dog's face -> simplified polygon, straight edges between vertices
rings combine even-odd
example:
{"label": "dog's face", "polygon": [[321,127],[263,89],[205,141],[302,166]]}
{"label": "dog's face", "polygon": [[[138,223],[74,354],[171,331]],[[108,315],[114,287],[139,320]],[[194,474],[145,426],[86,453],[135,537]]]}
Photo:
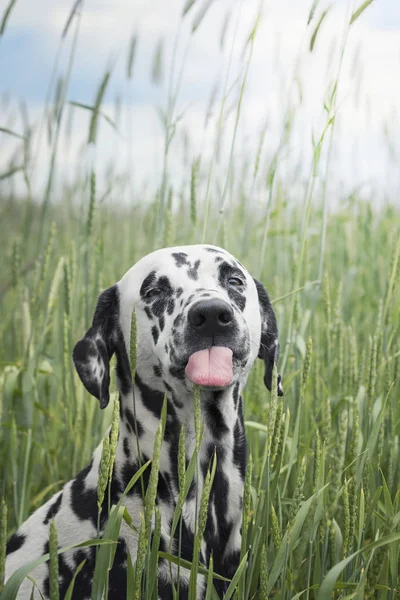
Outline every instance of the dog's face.
{"label": "dog's face", "polygon": [[209,389],[224,389],[239,381],[245,381],[257,355],[265,361],[265,384],[271,389],[272,371],[279,352],[278,335],[275,316],[266,291],[231,254],[219,248],[206,244],[158,250],[146,256],[133,266],[118,283],[100,296],[92,326],[74,350],[74,361],[80,376],[87,389],[99,399],[102,407],[108,403],[109,361],[114,351],[117,356],[117,372],[121,393],[129,391],[131,383],[128,356],[130,344],[131,318],[134,309],[136,316],[138,353],[137,358],[137,371],[150,387],[166,392],[171,389],[192,391],[194,383]]}

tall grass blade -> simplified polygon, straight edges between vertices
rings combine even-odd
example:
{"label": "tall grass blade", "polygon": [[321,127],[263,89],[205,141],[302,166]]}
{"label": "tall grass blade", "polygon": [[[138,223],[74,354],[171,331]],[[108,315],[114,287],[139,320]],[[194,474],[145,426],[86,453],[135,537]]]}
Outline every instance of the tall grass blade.
{"label": "tall grass blade", "polygon": [[324,20],[329,11],[329,7],[328,9],[324,10],[315,28],[310,40],[310,46],[309,48],[311,53],[314,49],[314,48],[319,31]]}
{"label": "tall grass blade", "polygon": [[11,12],[16,2],[16,0],[11,0],[8,5],[3,15],[3,17],[0,26],[0,35],[1,37],[4,33],[6,28],[7,22],[11,14]]}
{"label": "tall grass blade", "polygon": [[366,9],[373,1],[374,0],[366,0],[351,16],[349,24],[352,25],[361,15]]}

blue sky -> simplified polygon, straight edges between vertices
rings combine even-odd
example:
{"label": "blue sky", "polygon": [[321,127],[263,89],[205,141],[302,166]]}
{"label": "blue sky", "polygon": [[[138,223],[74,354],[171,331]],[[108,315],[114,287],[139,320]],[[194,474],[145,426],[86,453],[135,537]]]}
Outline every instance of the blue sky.
{"label": "blue sky", "polygon": [[[117,151],[127,167],[131,159],[142,180],[161,168],[163,134],[156,108],[166,105],[166,81],[160,86],[153,85],[150,76],[155,47],[163,39],[165,69],[168,74],[174,37],[179,25],[183,0],[136,0],[85,0],[76,53],[67,99],[91,104],[108,64],[115,65],[103,108],[111,117],[115,116],[115,98],[121,99],[125,145],[110,127],[104,123],[97,150],[97,160],[104,166]],[[319,131],[324,119],[323,102],[338,65],[341,39],[348,14],[362,3],[336,0],[321,27],[314,52],[310,53],[307,47],[313,25],[307,33],[306,26],[311,0],[271,0],[264,3],[262,23],[258,31],[244,101],[240,132],[243,149],[254,149],[265,121],[269,123],[267,142],[272,153],[278,143],[282,127],[283,111],[298,55],[297,77],[301,85],[302,104],[296,106],[296,119],[291,157],[309,157],[311,150],[311,136]],[[367,180],[399,190],[399,175],[395,173],[396,160],[390,161],[383,131],[386,124],[395,152],[399,157],[400,39],[400,2],[396,0],[375,0],[351,29],[340,81],[337,149],[334,164],[336,180],[348,190]],[[189,50],[179,94],[178,111],[185,111],[179,125],[180,133],[189,132],[191,157],[207,149],[213,138],[212,131],[205,130],[204,125],[210,95],[217,82],[223,82],[227,69],[231,40],[235,37],[231,82],[243,73],[243,47],[259,7],[259,0],[236,1],[215,0],[195,34],[190,36],[190,25],[203,0],[198,0],[181,27],[178,60],[180,64],[189,40]],[[21,99],[25,102],[32,122],[37,122],[42,113],[61,33],[73,4],[72,0],[17,0],[4,34],[0,40],[0,99],[6,94],[8,101],[0,114],[0,125],[21,128],[18,106]],[[60,169],[73,171],[79,161],[78,149],[87,134],[88,116],[77,108],[71,137],[72,150],[60,155]],[[125,75],[126,56],[130,38],[135,30],[139,34],[133,81],[129,88]],[[3,136],[0,141],[0,167],[3,171],[16,142]],[[62,45],[58,73],[65,73],[73,31],[72,27]],[[227,32],[225,48],[222,52],[219,41],[223,23],[230,11],[232,13]],[[39,171],[45,173],[48,155],[44,147],[37,157]],[[182,155],[179,149],[171,168],[179,172]],[[317,15],[329,4],[320,0]],[[128,153],[125,139],[133,136]],[[1,0],[0,15],[8,2]]]}
{"label": "blue sky", "polygon": [[[28,102],[40,102],[44,100],[46,90],[63,26],[73,3],[69,0],[40,0],[33,3],[29,0],[18,0],[9,20],[7,30],[0,43],[0,90],[10,92],[13,96],[24,99]],[[132,3],[132,8],[128,11],[124,3],[110,1],[96,2],[86,2],[87,9],[91,16],[95,27],[95,15],[101,11],[106,15],[121,17],[114,20],[120,22],[128,12],[131,34],[137,27],[139,36],[139,43],[138,47],[139,59],[146,59],[146,54],[161,36],[166,37],[165,25],[155,14],[161,3],[153,1],[154,11],[144,8],[144,3]],[[103,56],[119,50],[119,32],[114,30],[110,34],[110,38],[105,40],[99,35],[89,50],[91,55],[87,55],[88,47],[83,39],[84,50],[78,46],[78,59],[79,67],[74,70],[71,88],[71,94],[83,102],[90,102],[104,66],[98,59],[100,47]],[[396,0],[375,0],[361,18],[367,31],[400,33],[400,2]],[[149,80],[143,69],[139,69],[140,81],[133,101],[142,102],[155,100]],[[285,2],[290,11],[286,14],[289,23],[307,15],[311,1],[293,0]],[[143,19],[153,24],[154,39],[150,40],[140,39],[140,21]],[[171,21],[169,32],[173,35],[173,26],[178,18],[181,2],[172,1],[168,3],[170,7]],[[269,2],[271,17],[278,19],[284,11],[274,10],[273,2]],[[31,4],[30,10],[36,13],[30,24],[27,8]],[[128,39],[129,25],[120,32]],[[9,3],[3,0],[0,6],[0,12]],[[294,18],[289,17],[291,8],[296,10]],[[337,5],[345,3],[336,0]],[[211,8],[209,18],[213,17]],[[299,10],[296,4],[302,6]]]}

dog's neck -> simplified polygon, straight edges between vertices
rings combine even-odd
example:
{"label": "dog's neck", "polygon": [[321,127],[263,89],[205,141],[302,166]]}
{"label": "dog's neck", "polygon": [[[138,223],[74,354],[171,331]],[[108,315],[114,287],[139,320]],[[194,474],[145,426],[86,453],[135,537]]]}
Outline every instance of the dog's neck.
{"label": "dog's neck", "polygon": [[[139,436],[139,441],[146,439],[146,454],[150,449],[147,444],[153,443],[160,419],[165,396],[167,403],[167,418],[164,438],[168,440],[177,439],[183,424],[185,429],[186,447],[188,456],[193,451],[195,440],[194,402],[193,393],[181,390],[177,391],[168,386],[165,393],[154,389],[144,381],[140,372],[136,372],[133,391],[120,394],[121,431],[125,434],[121,438],[123,443],[123,437],[128,436],[130,440],[130,445],[135,455],[137,446],[132,443],[132,436]],[[224,390],[216,391],[208,391],[202,390],[200,394],[201,404],[201,415],[204,428],[203,443],[209,445],[229,444],[229,438],[233,444],[233,438],[238,419],[243,423],[243,412],[240,383],[238,382]]]}

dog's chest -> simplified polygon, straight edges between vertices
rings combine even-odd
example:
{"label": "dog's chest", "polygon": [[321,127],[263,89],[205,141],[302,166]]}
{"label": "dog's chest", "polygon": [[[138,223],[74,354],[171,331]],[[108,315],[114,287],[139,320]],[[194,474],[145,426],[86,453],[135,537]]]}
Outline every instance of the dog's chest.
{"label": "dog's chest", "polygon": [[[201,411],[202,431],[200,446],[196,456],[196,435],[192,397],[184,404],[182,410],[173,407],[169,398],[165,430],[160,455],[156,503],[161,516],[161,529],[160,550],[180,557],[189,562],[193,562],[193,551],[200,521],[205,522],[200,558],[202,564],[207,564],[212,553],[216,572],[230,577],[231,566],[234,572],[240,554],[243,487],[246,458],[246,449],[241,398],[238,393],[237,398],[230,396],[224,402],[203,402]],[[137,412],[140,423],[138,440],[134,434],[135,428],[129,428],[126,419],[128,410],[124,411],[125,420],[121,423],[119,453],[117,453],[117,470],[120,488],[124,489],[138,467],[136,450],[139,445],[143,464],[147,462],[153,454],[155,427],[159,421],[155,418],[151,421],[142,404],[137,403]],[[140,485],[138,481],[125,499],[128,511],[135,520],[142,509]],[[133,557],[136,550],[136,540],[130,531],[125,527],[124,537],[130,552]],[[181,512],[178,507],[183,471],[186,479],[186,496]],[[170,579],[170,566],[161,561],[159,571],[161,578]],[[204,483],[209,473],[213,475],[207,502],[203,502],[205,489]],[[179,510],[181,519],[175,521],[175,530],[171,533],[174,517]],[[146,489],[150,467],[144,477]],[[182,425],[184,425],[184,445],[181,437]],[[201,515],[201,505],[206,507]],[[139,520],[136,525],[140,528]]]}
{"label": "dog's chest", "polygon": [[[217,437],[206,425],[204,431],[194,475],[182,511],[182,519],[183,535],[180,541],[182,557],[192,561],[193,542],[198,526],[203,496],[206,492],[204,484],[208,474],[213,478],[209,494],[203,549],[207,555],[203,558],[207,560],[210,553],[220,552],[221,556],[240,547],[240,531],[243,491],[243,477],[244,465],[238,464],[237,444],[244,445],[244,437],[238,436],[235,441],[235,429],[225,431]],[[160,471],[158,493],[159,502],[166,521],[166,530],[170,530],[170,525],[178,500],[179,492],[178,453],[179,443],[175,436],[174,440],[167,441],[169,461],[165,461],[164,466],[168,465],[169,469]],[[187,430],[186,466],[189,466],[195,445],[195,431]],[[179,527],[174,535],[177,549],[181,531]],[[245,461],[245,447],[240,455]],[[188,470],[185,477],[192,477]]]}

